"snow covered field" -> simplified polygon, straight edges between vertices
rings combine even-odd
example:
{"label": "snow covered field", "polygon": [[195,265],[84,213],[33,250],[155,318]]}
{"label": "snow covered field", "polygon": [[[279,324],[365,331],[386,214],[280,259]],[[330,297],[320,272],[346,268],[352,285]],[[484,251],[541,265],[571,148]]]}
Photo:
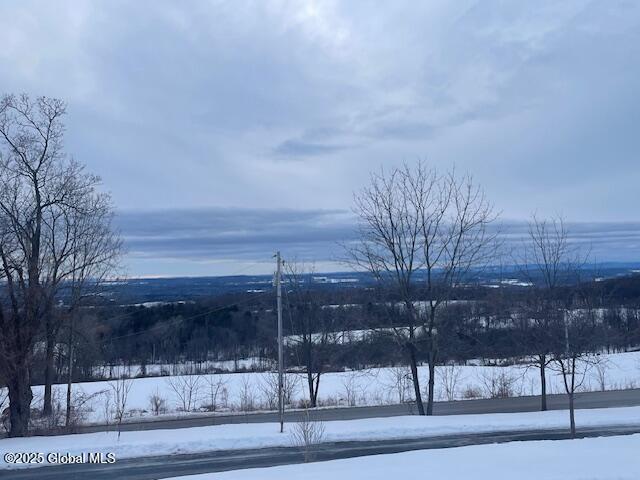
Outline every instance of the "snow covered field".
{"label": "snow covered field", "polygon": [[[64,452],[76,455],[85,452],[113,452],[118,459],[147,456],[193,453],[218,450],[255,448],[295,445],[292,435],[293,424],[287,424],[284,435],[279,433],[279,425],[274,423],[223,425],[170,430],[123,432],[119,439],[116,432],[106,432],[48,437],[13,438],[0,440],[0,458],[4,452]],[[324,422],[325,431],[322,440],[327,442],[365,440],[378,440],[435,436],[459,433],[474,433],[539,429],[568,428],[568,411],[548,411],[511,414],[492,414],[425,417],[412,416]],[[585,427],[620,425],[640,425],[640,407],[579,410],[575,414],[578,428]],[[0,462],[0,469],[14,467]]]}
{"label": "snow covered field", "polygon": [[[157,394],[164,402],[164,415],[187,415],[184,411],[203,412],[210,403],[215,403],[217,412],[244,411],[275,409],[276,376],[268,372],[176,376],[132,379],[126,407],[128,420],[151,416],[150,396]],[[352,406],[401,403],[412,400],[412,386],[408,369],[399,367],[347,372],[328,373],[321,376],[318,400],[320,405],[333,405]],[[538,395],[541,389],[537,369],[520,366],[493,367],[481,366],[441,367],[436,368],[436,400],[492,397],[496,385],[507,383],[511,396]],[[589,371],[582,390],[622,389],[640,387],[640,352],[602,355],[603,362]],[[84,423],[102,423],[112,419],[112,412],[107,408],[113,394],[112,388],[113,382],[102,381],[76,384],[75,391],[91,398],[85,405]],[[308,397],[305,378],[302,374],[287,374],[292,407]],[[547,371],[548,393],[564,393],[561,376],[552,370]],[[66,386],[57,384],[54,389],[54,396],[64,405]],[[34,406],[39,406],[42,399],[42,387],[34,387]],[[181,396],[183,388],[193,388],[192,397],[188,403]],[[428,371],[426,367],[420,367],[421,384],[426,387]]]}
{"label": "snow covered field", "polygon": [[446,449],[417,451],[386,455],[371,456],[323,462],[256,469],[250,469],[173,478],[172,480],[274,480],[289,479],[322,480],[330,479],[369,480],[387,480],[391,478],[433,478],[453,480],[608,480],[635,480],[640,478],[640,462],[637,455],[640,450],[640,435],[553,441],[518,442],[502,444],[471,446]]}

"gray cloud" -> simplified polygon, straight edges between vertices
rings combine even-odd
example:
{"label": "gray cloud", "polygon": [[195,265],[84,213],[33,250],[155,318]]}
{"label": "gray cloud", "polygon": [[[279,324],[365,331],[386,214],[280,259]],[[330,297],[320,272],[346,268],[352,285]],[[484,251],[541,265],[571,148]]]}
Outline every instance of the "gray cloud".
{"label": "gray cloud", "polygon": [[277,155],[281,155],[289,157],[297,157],[318,156],[326,154],[333,153],[350,148],[349,146],[333,145],[306,142],[292,139],[285,141],[276,147],[274,151]]}
{"label": "gray cloud", "polygon": [[[365,1],[287,2],[283,1],[213,2],[57,0],[0,3],[0,30],[4,39],[0,55],[0,84],[4,91],[60,96],[69,102],[66,150],[101,176],[120,210],[189,211],[231,206],[247,212],[259,206],[274,211],[342,211],[351,208],[353,192],[367,182],[369,171],[426,158],[437,167],[471,171],[506,218],[525,219],[533,210],[547,216],[560,212],[575,222],[637,222],[638,217],[640,85],[640,12],[640,3],[619,0],[592,2],[587,0],[520,2],[462,0],[458,2],[418,2],[407,0],[372,5]],[[159,240],[155,249],[172,253],[180,240],[188,251],[224,247],[211,228]],[[607,255],[631,254],[636,237],[610,237],[602,230],[597,243],[618,242]],[[148,273],[183,270],[201,272],[197,266],[163,265],[161,260],[131,267]],[[137,252],[148,239],[145,231],[129,241]],[[299,228],[320,238],[324,229]]]}
{"label": "gray cloud", "polygon": [[[345,269],[339,262],[346,256],[342,246],[357,239],[357,220],[350,212],[337,210],[304,210],[199,208],[142,212],[121,212],[116,219],[124,237],[130,262],[137,265],[150,265],[168,258],[178,266],[187,263],[199,264],[202,268],[217,262],[231,265],[226,273],[234,272],[236,267],[250,265],[250,271],[263,273],[272,269],[271,258],[275,251],[281,250],[285,256],[307,262],[314,262],[332,269]],[[640,249],[640,222],[578,223],[567,223],[570,243],[577,247],[594,262],[610,261],[637,262]],[[505,244],[505,262],[510,263],[527,242],[528,224],[518,221],[506,221],[498,226]]]}
{"label": "gray cloud", "polygon": [[238,266],[252,265],[251,272],[262,272],[270,268],[271,257],[278,250],[282,250],[290,258],[327,265],[335,262],[344,255],[338,243],[353,240],[355,231],[353,218],[348,212],[336,210],[310,210],[215,208],[186,209],[140,212],[132,211],[119,213],[115,221],[125,241],[129,263],[145,267],[159,261],[168,259],[184,269],[184,262],[204,265],[217,262],[232,264],[228,273]]}

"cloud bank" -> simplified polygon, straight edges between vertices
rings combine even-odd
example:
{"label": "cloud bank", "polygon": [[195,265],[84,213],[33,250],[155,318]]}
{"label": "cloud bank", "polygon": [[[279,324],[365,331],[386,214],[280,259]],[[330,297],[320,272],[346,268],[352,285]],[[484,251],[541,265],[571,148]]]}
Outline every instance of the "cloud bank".
{"label": "cloud bank", "polygon": [[[272,255],[279,249],[286,258],[315,264],[318,270],[346,270],[344,246],[357,239],[357,220],[349,211],[210,208],[206,209],[153,211],[149,212],[124,212],[116,219],[128,249],[128,261],[141,275],[158,275],[268,273],[273,269]],[[640,222],[568,223],[570,243],[581,250],[593,262],[636,262],[640,248]],[[505,248],[504,262],[509,263],[519,252],[527,241],[527,223],[507,220],[499,225]]]}

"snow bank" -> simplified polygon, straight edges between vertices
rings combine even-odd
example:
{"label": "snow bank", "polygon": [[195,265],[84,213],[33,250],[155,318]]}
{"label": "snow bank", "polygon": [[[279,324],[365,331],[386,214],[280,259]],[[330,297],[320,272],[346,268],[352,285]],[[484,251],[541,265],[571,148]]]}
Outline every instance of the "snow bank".
{"label": "snow bank", "polygon": [[[170,430],[160,430],[122,433],[119,440],[116,432],[107,432],[49,437],[10,438],[0,440],[0,456],[7,452],[41,452],[45,454],[55,452],[78,454],[91,452],[114,453],[117,459],[148,456],[193,453],[218,450],[257,448],[294,445],[290,433],[279,434],[279,424],[273,423],[224,425]],[[511,414],[492,414],[425,417],[411,416],[325,422],[324,442],[367,440],[379,440],[436,436],[458,433],[475,433],[519,430],[564,428],[568,426],[568,411],[549,411]],[[640,425],[640,407],[576,410],[577,427],[619,425]],[[0,469],[15,467],[0,462]],[[285,425],[290,432],[291,425]]]}
{"label": "snow bank", "polygon": [[640,478],[640,463],[637,458],[640,447],[640,435],[627,436],[594,438],[573,440],[522,442],[462,447],[437,450],[426,450],[305,464],[301,464],[267,468],[239,470],[221,473],[176,477],[170,480],[274,480],[289,479],[322,480],[330,479],[369,480],[387,480],[391,478],[432,478],[454,480],[542,480],[635,480]]}

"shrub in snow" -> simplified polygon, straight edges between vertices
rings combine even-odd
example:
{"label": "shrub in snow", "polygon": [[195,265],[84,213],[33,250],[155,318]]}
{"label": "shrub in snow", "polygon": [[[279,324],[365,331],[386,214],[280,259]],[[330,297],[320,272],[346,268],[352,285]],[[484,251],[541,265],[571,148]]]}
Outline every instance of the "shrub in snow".
{"label": "shrub in snow", "polygon": [[454,364],[450,364],[440,368],[437,373],[439,373],[438,377],[441,388],[445,395],[446,400],[451,401],[456,399],[458,389],[458,385],[461,379],[462,369],[460,366]]}
{"label": "shrub in snow", "polygon": [[301,448],[304,455],[304,462],[313,461],[314,453],[317,447],[323,440],[325,431],[325,427],[323,423],[318,421],[312,421],[310,417],[309,411],[307,408],[304,412],[301,420],[292,426],[291,435],[293,444]]}
{"label": "shrub in snow", "polygon": [[345,377],[341,381],[343,387],[342,394],[342,400],[349,406],[356,406],[357,402],[358,394],[358,386],[356,380],[356,373],[352,372]]}
{"label": "shrub in snow", "polygon": [[153,415],[157,416],[162,413],[165,413],[167,409],[167,403],[165,398],[159,395],[157,388],[155,392],[149,397],[149,401],[150,409]]}
{"label": "shrub in snow", "polygon": [[[271,410],[275,410],[278,409],[279,386],[279,375],[275,372],[266,372],[260,377],[259,386],[262,396],[267,408]],[[299,377],[294,374],[283,374],[283,397],[285,405],[291,405],[297,389]]]}
{"label": "shrub in snow", "polygon": [[401,404],[405,403],[409,401],[413,401],[412,389],[413,385],[411,373],[408,367],[404,366],[398,366],[389,368],[390,377],[390,381],[384,385],[387,392],[387,396],[394,401]]}
{"label": "shrub in snow", "polygon": [[473,399],[482,398],[483,396],[482,390],[478,387],[473,385],[467,385],[462,391],[461,395],[463,399]]}
{"label": "shrub in snow", "polygon": [[227,381],[219,375],[209,375],[204,379],[207,387],[207,402],[202,407],[207,411],[214,412],[221,408],[227,408],[228,404],[228,394]]}
{"label": "shrub in snow", "polygon": [[239,407],[241,411],[245,412],[252,411],[256,409],[256,403],[255,392],[251,383],[247,377],[243,377],[239,397]]}
{"label": "shrub in snow", "polygon": [[600,391],[605,391],[607,388],[607,382],[608,372],[610,367],[610,363],[605,357],[599,357],[594,361],[594,365],[596,377],[598,383],[598,387]]}
{"label": "shrub in snow", "polygon": [[482,378],[487,396],[491,398],[508,398],[514,396],[514,386],[517,380],[517,378],[506,371],[501,371],[497,372],[493,367],[489,372],[482,373]]}

